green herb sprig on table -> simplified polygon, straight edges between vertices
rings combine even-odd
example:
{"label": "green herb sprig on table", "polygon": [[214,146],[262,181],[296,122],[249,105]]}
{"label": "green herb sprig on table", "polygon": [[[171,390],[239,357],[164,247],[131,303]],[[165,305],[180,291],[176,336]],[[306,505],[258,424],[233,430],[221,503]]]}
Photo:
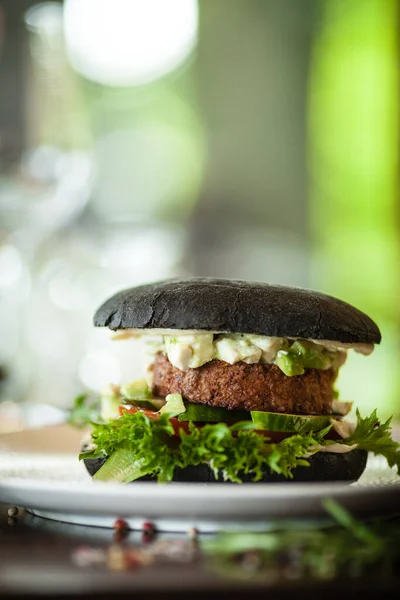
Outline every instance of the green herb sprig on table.
{"label": "green herb sprig on table", "polygon": [[400,530],[393,536],[393,526],[376,523],[368,526],[357,520],[345,509],[332,499],[325,499],[324,507],[336,526],[312,529],[297,528],[293,525],[266,533],[221,533],[214,538],[203,542],[202,547],[208,559],[209,566],[235,578],[267,579],[272,582],[282,579],[291,580],[309,578],[328,580],[338,576],[356,577],[366,572],[388,574],[400,557]]}
{"label": "green herb sprig on table", "polygon": [[81,429],[87,426],[100,421],[101,402],[100,398],[91,398],[86,394],[82,394],[75,398],[73,406],[69,413],[67,422],[74,427]]}

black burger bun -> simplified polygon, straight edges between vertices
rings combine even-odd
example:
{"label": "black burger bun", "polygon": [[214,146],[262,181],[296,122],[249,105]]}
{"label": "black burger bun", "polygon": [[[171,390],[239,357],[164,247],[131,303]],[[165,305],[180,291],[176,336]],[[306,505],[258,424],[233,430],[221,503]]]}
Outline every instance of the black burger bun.
{"label": "black burger bun", "polygon": [[[313,455],[308,460],[310,467],[298,467],[292,471],[294,479],[287,479],[281,474],[273,473],[267,468],[263,479],[258,483],[281,482],[312,482],[341,481],[350,482],[358,480],[362,474],[367,464],[367,451],[356,449],[347,453],[339,454],[340,453],[319,452]],[[178,482],[205,483],[217,483],[223,481],[222,476],[216,478],[212,470],[206,464],[197,466],[190,466],[183,469],[175,469],[173,481]],[[107,459],[84,459],[84,463],[91,477],[97,472]],[[253,483],[253,477],[248,475],[240,474],[243,483]],[[146,476],[131,483],[138,483],[142,481],[155,481],[154,477]]]}
{"label": "black burger bun", "polygon": [[305,289],[245,281],[207,278],[191,278],[187,279],[174,279],[132,288],[118,293],[106,301],[97,311],[94,318],[94,325],[100,327],[106,326],[113,330],[130,328],[147,329],[169,329],[214,331],[219,332],[256,334],[265,336],[306,338],[337,341],[345,343],[380,343],[381,335],[378,327],[369,317],[348,303],[321,293]]}

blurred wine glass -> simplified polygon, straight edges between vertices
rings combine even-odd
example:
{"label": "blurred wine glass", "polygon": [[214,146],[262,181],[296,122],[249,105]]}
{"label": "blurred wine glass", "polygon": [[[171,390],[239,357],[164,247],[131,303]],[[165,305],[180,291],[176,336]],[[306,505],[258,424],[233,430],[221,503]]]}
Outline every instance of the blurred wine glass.
{"label": "blurred wine glass", "polygon": [[[81,215],[90,196],[94,172],[87,127],[76,127],[76,119],[71,119],[71,97],[77,89],[71,82],[72,72],[66,61],[62,36],[62,7],[58,4],[46,2],[32,7],[25,15],[26,38],[29,48],[23,65],[19,62],[16,67],[23,70],[29,88],[23,119],[25,139],[24,148],[18,158],[12,154],[10,161],[10,144],[0,144],[0,337],[2,341],[0,352],[0,363],[2,376],[1,399],[11,402],[27,397],[35,367],[25,333],[29,325],[29,308],[35,293],[38,255],[46,240],[57,235]],[[11,28],[7,37],[13,44],[15,32]]]}

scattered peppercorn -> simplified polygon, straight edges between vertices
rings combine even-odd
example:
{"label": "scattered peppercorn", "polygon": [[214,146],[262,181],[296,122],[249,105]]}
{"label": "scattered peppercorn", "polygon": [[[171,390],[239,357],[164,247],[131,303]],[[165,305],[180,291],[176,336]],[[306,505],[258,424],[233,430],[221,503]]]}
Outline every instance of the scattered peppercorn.
{"label": "scattered peppercorn", "polygon": [[154,523],[150,522],[144,522],[142,526],[142,531],[148,533],[153,534],[156,532],[156,528]]}
{"label": "scattered peppercorn", "polygon": [[115,521],[113,527],[116,532],[123,533],[128,531],[129,530],[129,526],[126,520],[120,518]]}

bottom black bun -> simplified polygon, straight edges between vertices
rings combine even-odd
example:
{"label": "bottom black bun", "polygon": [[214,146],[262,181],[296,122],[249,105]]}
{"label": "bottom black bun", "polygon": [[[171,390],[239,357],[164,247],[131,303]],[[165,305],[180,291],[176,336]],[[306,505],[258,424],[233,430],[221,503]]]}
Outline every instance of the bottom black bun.
{"label": "bottom black bun", "polygon": [[[358,480],[367,465],[367,451],[356,449],[347,453],[339,454],[340,453],[319,452],[313,455],[308,459],[310,467],[298,467],[293,470],[293,479],[287,479],[282,475],[266,470],[262,480],[256,483],[277,482],[307,482],[330,481],[345,481],[350,482]],[[214,483],[223,481],[222,477],[216,478],[212,470],[206,465],[190,466],[183,469],[175,468],[173,482],[198,482]],[[107,460],[105,457],[101,459],[84,459],[84,463],[89,474],[93,476]],[[254,483],[251,475],[239,475],[244,483]],[[155,481],[155,477],[145,476],[131,483],[143,481]]]}

